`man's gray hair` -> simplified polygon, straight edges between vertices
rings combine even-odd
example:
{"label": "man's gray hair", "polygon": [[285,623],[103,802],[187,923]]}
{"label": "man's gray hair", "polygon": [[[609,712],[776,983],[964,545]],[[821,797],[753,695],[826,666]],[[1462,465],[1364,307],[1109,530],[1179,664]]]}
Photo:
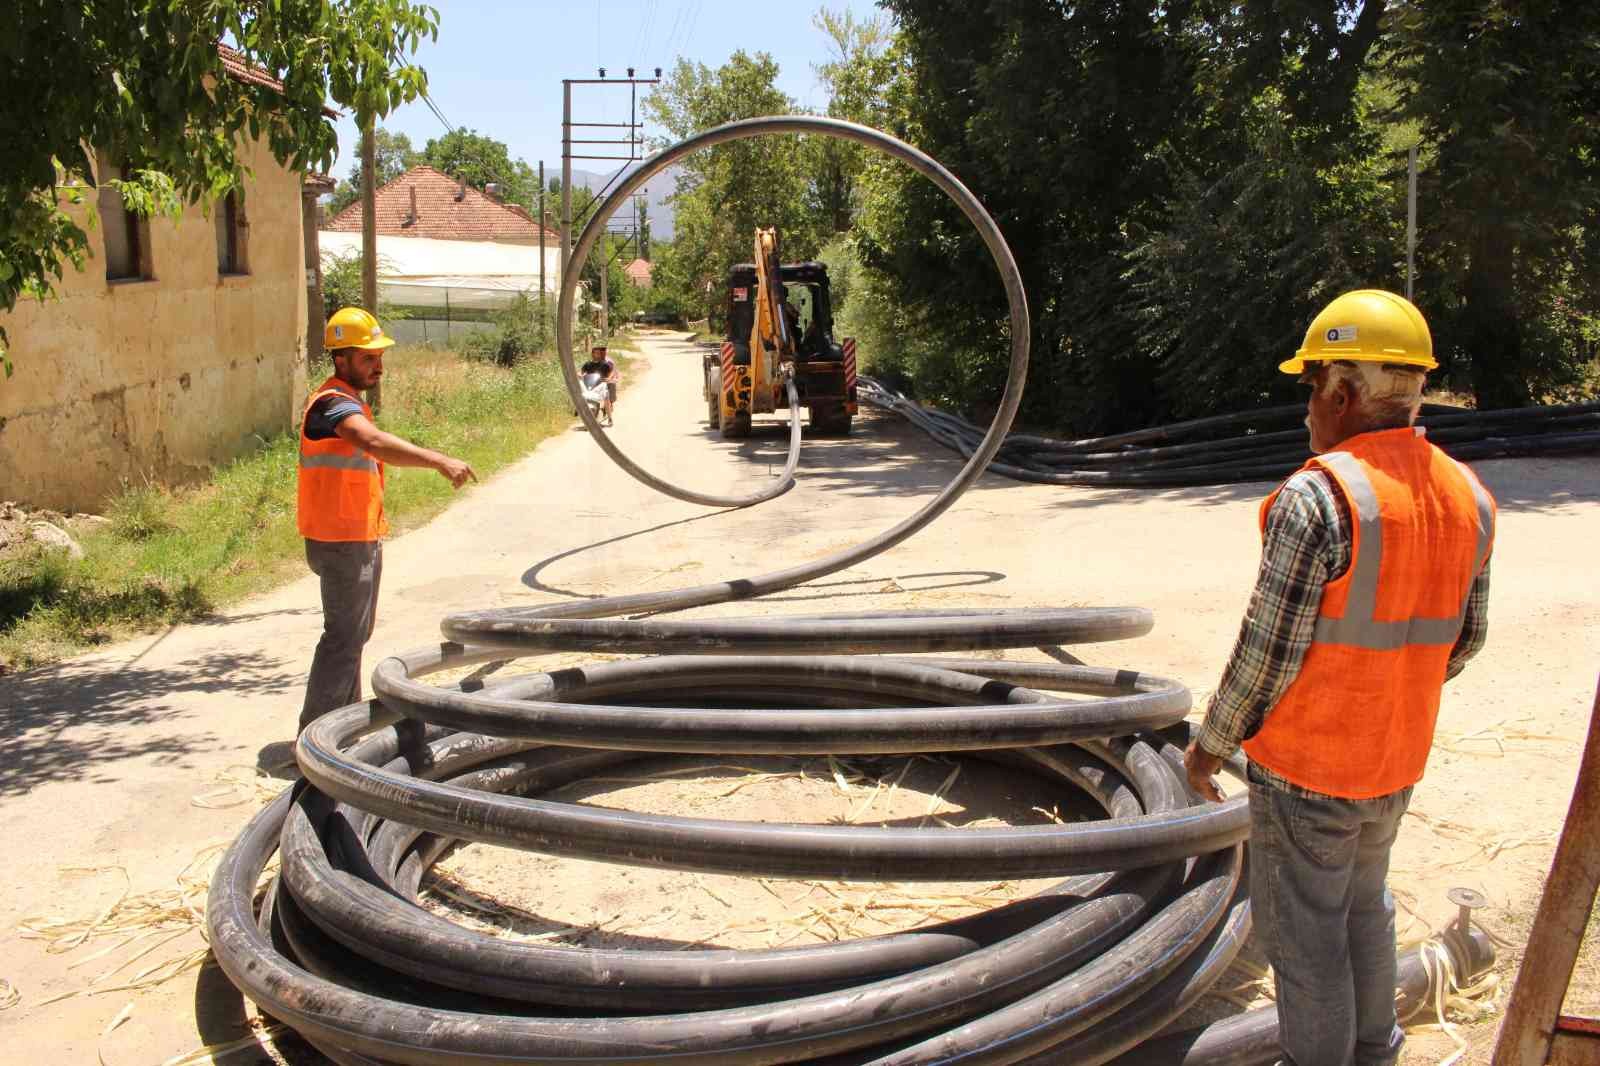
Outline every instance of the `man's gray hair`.
{"label": "man's gray hair", "polygon": [[1426,371],[1419,367],[1403,364],[1337,360],[1329,363],[1324,390],[1335,388],[1340,381],[1349,381],[1356,396],[1356,407],[1370,430],[1402,427],[1411,425],[1421,405]]}

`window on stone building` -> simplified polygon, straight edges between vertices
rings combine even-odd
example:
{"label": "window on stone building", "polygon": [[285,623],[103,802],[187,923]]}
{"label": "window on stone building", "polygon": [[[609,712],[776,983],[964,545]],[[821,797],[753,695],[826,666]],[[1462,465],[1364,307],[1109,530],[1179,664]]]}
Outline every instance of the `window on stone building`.
{"label": "window on stone building", "polygon": [[[97,199],[104,242],[106,277],[108,281],[142,280],[153,277],[150,249],[148,220],[127,209],[120,192],[110,181],[101,180]],[[124,168],[110,164],[102,158],[100,173],[109,178],[125,177]]]}
{"label": "window on stone building", "polygon": [[248,273],[246,250],[247,223],[239,196],[236,190],[213,205],[213,218],[216,234],[218,272],[223,275],[242,274]]}

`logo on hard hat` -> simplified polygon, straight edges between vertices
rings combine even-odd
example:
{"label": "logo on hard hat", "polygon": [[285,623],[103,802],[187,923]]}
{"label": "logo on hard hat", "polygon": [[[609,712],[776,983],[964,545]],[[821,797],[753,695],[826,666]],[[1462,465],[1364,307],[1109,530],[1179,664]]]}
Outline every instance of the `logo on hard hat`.
{"label": "logo on hard hat", "polygon": [[1338,327],[1330,328],[1326,331],[1326,340],[1329,342],[1352,341],[1357,338],[1357,327],[1353,325],[1347,325]]}
{"label": "logo on hard hat", "polygon": [[381,326],[374,325],[371,331],[371,336],[375,338],[384,335]]}
{"label": "logo on hard hat", "polygon": [[343,327],[336,324],[333,328],[334,339],[342,339],[343,335]]}

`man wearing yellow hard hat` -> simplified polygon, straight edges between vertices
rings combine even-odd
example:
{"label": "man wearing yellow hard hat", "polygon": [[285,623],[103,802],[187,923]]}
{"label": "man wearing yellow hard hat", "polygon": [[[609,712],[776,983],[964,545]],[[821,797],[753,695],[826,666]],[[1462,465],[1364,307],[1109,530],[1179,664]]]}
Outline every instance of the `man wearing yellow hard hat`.
{"label": "man wearing yellow hard hat", "polygon": [[324,345],[332,355],[334,374],[313,392],[304,409],[299,432],[298,527],[305,540],[308,565],[321,579],[324,630],[314,655],[299,724],[300,731],[322,714],[360,699],[362,650],[374,626],[382,563],[381,538],[388,529],[383,507],[384,465],[433,468],[458,488],[476,476],[468,463],[413,444],[377,428],[360,392],[375,385],[383,375],[383,353],[393,343],[371,313],[349,306],[336,312],[325,325]]}
{"label": "man wearing yellow hard hat", "polygon": [[1249,760],[1251,827],[1251,895],[1255,926],[1275,974],[1282,1062],[1296,1066],[1363,1066],[1395,1062],[1404,1036],[1396,1023],[1394,904],[1386,885],[1389,855],[1414,785],[1423,775],[1445,682],[1483,645],[1496,505],[1473,472],[1428,441],[1415,422],[1426,372],[1436,367],[1428,325],[1410,301],[1385,290],[1359,290],[1338,296],[1314,319],[1294,357],[1279,366],[1311,387],[1307,420],[1313,457],[1263,501],[1259,518],[1263,542],[1261,569],[1233,653],[1185,760],[1192,787],[1208,799],[1222,798],[1212,776],[1241,745]]}

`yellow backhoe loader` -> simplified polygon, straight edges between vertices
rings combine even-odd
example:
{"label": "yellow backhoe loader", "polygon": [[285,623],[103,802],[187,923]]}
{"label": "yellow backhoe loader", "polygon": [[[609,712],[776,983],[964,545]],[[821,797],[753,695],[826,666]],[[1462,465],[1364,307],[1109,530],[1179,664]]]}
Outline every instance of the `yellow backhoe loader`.
{"label": "yellow backhoe loader", "polygon": [[830,291],[826,267],[818,262],[781,264],[776,229],[756,229],[753,262],[737,264],[729,270],[726,298],[727,333],[718,353],[706,355],[704,392],[709,424],[725,437],[749,436],[752,416],[786,409],[785,375],[792,373],[802,406],[808,407],[810,427],[818,433],[849,434],[857,408],[855,340],[833,341]]}

